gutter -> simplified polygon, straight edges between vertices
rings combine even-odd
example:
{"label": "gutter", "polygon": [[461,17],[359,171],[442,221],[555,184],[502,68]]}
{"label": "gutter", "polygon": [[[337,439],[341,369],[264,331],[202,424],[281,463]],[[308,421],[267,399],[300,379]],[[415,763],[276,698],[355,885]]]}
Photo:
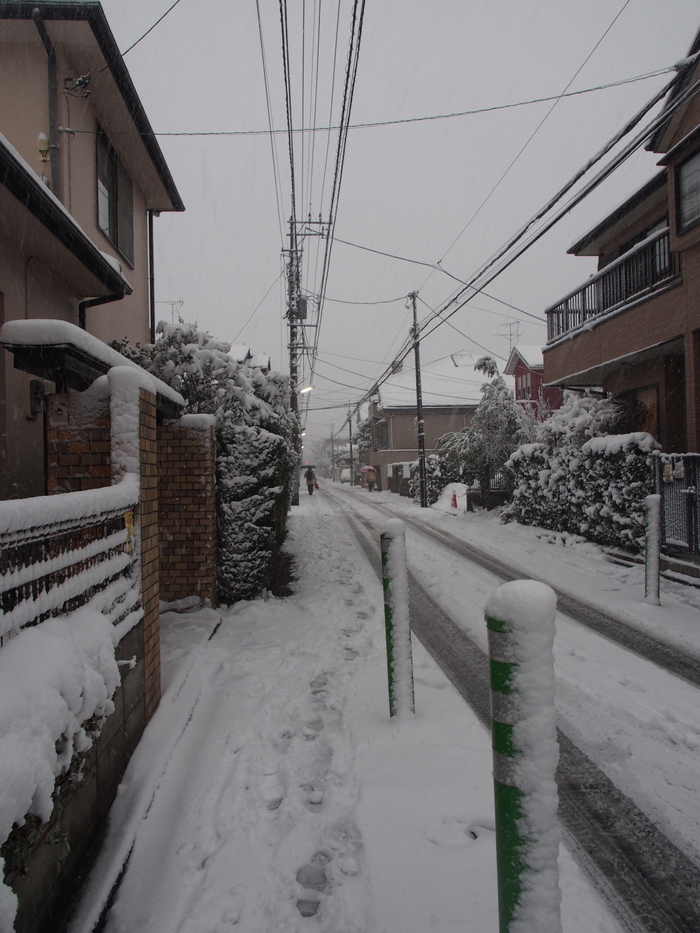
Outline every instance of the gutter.
{"label": "gutter", "polygon": [[104,304],[122,300],[126,295],[126,290],[123,289],[110,295],[84,300],[79,303],[78,310],[79,327],[83,330],[86,330],[86,313],[87,309]]}
{"label": "gutter", "polygon": [[47,52],[48,78],[49,133],[49,146],[51,170],[51,190],[57,198],[61,201],[61,191],[58,152],[59,148],[57,130],[57,75],[55,50],[43,20],[39,7],[32,10],[32,17]]}

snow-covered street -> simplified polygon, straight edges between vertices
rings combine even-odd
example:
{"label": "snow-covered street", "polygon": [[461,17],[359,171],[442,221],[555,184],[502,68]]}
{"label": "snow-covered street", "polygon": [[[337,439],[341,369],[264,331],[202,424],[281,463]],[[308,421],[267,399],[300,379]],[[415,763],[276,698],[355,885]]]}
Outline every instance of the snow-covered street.
{"label": "snow-covered street", "polygon": [[[521,571],[595,602],[637,627],[700,658],[700,590],[663,579],[661,607],[643,603],[643,568],[611,564],[599,548],[574,539],[498,522],[494,513],[457,513],[443,505],[426,511],[393,495],[326,485],[292,512],[288,546],[296,561],[295,595],[239,603],[230,608],[163,612],[163,699],[130,764],[112,812],[108,837],[70,932],[90,933],[116,887],[104,928],[107,933],[274,933],[317,929],[333,933],[489,933],[498,929],[490,736],[414,637],[416,717],[397,723],[389,719],[381,584],[347,527],[338,496],[369,515],[371,500],[477,543]],[[696,688],[561,617],[555,644],[558,713],[566,731],[690,858],[700,861],[700,734]],[[498,584],[494,577],[408,530],[410,566],[444,609],[485,648],[484,604]],[[622,933],[622,926],[562,844],[560,858],[563,933]]]}

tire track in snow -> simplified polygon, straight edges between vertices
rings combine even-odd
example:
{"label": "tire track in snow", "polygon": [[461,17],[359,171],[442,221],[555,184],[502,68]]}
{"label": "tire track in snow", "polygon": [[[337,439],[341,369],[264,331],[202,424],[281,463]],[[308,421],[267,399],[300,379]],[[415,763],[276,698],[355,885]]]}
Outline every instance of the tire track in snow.
{"label": "tire track in snow", "polygon": [[[562,731],[558,730],[560,760],[557,775],[560,799],[559,816],[587,873],[620,916],[620,920],[636,933],[696,933],[700,928],[700,906],[697,895],[700,886],[700,868],[671,842]],[[483,723],[490,728],[488,658],[449,617],[408,571],[412,629]],[[407,523],[504,580],[519,578],[510,568],[445,533],[438,533],[410,519]],[[375,537],[375,530],[363,515],[343,501],[343,514],[373,567],[379,574],[378,549],[359,528],[360,524]],[[373,508],[394,517],[389,510],[371,502]],[[340,505],[340,500],[323,490],[330,499]],[[659,645],[646,635],[643,639]],[[568,615],[568,608],[559,608]]]}

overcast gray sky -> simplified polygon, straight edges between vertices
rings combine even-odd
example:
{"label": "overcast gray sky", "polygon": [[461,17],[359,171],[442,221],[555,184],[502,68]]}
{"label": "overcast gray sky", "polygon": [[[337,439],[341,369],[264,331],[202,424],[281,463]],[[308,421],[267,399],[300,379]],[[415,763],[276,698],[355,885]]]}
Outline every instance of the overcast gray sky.
{"label": "overcast gray sky", "polygon": [[[664,75],[553,101],[465,116],[349,130],[335,231],[338,240],[443,267],[462,279],[469,276],[537,210],[671,75]],[[700,24],[700,10],[693,0],[367,0],[351,123],[375,123],[494,107],[596,87],[668,68],[685,55]],[[186,214],[163,215],[155,224],[158,315],[170,320],[173,302],[183,300],[179,313],[220,338],[249,344],[254,352],[271,354],[274,367],[288,371],[281,255],[290,209],[289,161],[286,136],[274,137],[279,171],[276,185],[269,134],[222,136],[161,136],[160,143],[187,208]],[[157,134],[268,130],[268,121],[256,0],[183,0],[124,58]],[[344,420],[348,401],[357,399],[392,359],[408,335],[409,319],[405,296],[418,289],[421,317],[453,296],[457,283],[436,271],[335,242],[307,423],[311,434],[324,437]],[[540,318],[541,323],[481,295],[461,310],[446,324],[425,339],[421,352],[426,362],[459,349],[486,349],[503,360],[508,357],[510,322],[518,322],[521,343],[545,343],[544,310],[594,272],[593,260],[565,256],[571,243],[657,171],[655,156],[642,150],[486,290],[494,296]],[[338,123],[353,0],[288,0],[292,108],[298,126],[318,126]],[[297,216],[327,211],[335,156],[335,133],[295,136]],[[286,129],[279,0],[258,0],[274,129]],[[102,0],[120,49],[130,46],[167,10],[173,0]],[[304,243],[304,287],[313,293],[319,279],[318,237]],[[339,38],[333,86],[336,22]]]}

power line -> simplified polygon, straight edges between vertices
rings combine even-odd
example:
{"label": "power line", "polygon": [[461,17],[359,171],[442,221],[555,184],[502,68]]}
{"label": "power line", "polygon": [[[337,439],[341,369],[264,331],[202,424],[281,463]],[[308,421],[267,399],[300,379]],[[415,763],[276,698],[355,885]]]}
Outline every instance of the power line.
{"label": "power line", "polygon": [[[510,103],[495,105],[455,112],[443,113],[407,118],[350,124],[348,130],[376,128],[465,117],[534,105],[592,93],[655,78],[676,71],[676,66],[669,66],[656,71],[580,90]],[[271,131],[267,129],[251,130],[174,131],[156,132],[148,135],[159,137],[226,137],[265,136]],[[341,129],[338,125],[299,128],[293,129],[293,134],[328,133]],[[112,132],[111,135],[145,135],[131,132]],[[83,130],[75,129],[75,133],[85,133],[94,134],[95,130]],[[275,129],[274,135],[286,134],[287,130]]]}

